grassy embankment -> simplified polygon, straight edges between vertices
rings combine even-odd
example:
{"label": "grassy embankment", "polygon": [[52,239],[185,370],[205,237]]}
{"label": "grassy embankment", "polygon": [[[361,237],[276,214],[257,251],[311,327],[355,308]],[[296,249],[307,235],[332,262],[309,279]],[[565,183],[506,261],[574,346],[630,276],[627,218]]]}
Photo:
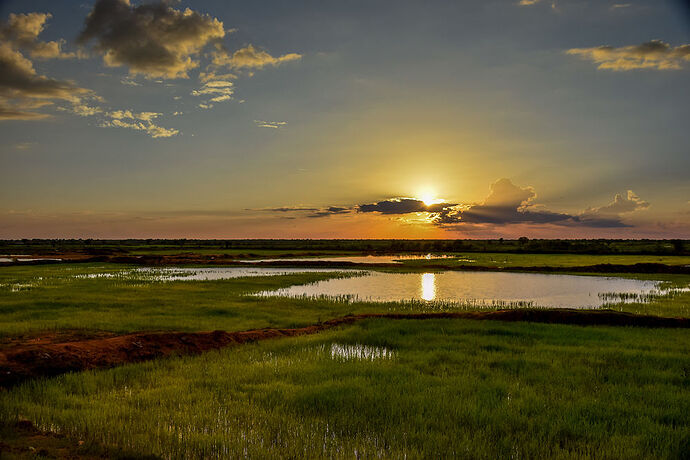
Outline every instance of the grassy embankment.
{"label": "grassy embankment", "polygon": [[[461,320],[397,321],[373,320],[317,335],[230,348],[196,357],[185,357],[34,381],[0,394],[1,418],[8,420],[20,415],[36,422],[40,428],[60,431],[90,442],[172,457],[345,457],[362,456],[508,458],[683,458],[690,449],[690,346],[687,331],[482,322]],[[349,359],[341,353],[363,349],[375,359]]]}

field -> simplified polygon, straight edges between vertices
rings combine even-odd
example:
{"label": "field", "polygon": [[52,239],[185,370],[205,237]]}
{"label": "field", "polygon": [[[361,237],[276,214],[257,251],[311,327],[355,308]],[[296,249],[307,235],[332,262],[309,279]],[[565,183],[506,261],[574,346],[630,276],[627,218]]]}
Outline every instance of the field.
{"label": "field", "polygon": [[[59,433],[72,455],[147,456],[168,458],[235,457],[435,458],[445,456],[468,458],[685,458],[690,450],[690,343],[687,329],[663,329],[447,319],[409,320],[371,319],[309,335],[234,346],[193,356],[183,356],[29,380],[0,392],[0,430],[16,458],[33,455],[14,425],[19,420],[30,420],[42,434]],[[348,314],[435,311],[439,308],[427,303],[367,303],[316,299],[256,297],[246,294],[345,275],[334,273],[309,273],[209,281],[164,281],[140,273],[137,266],[100,263],[0,266],[0,351],[43,334],[119,334],[141,331],[200,331],[303,327]],[[457,258],[472,258],[482,265],[499,262],[528,267],[639,263],[686,264],[688,256],[654,255],[586,255],[462,253]],[[614,304],[614,310],[649,315],[690,318],[690,275],[634,273],[620,276],[661,281],[679,289],[643,302]],[[395,270],[425,271],[425,261],[413,261]],[[443,306],[443,311],[463,311],[477,307],[468,305]]]}

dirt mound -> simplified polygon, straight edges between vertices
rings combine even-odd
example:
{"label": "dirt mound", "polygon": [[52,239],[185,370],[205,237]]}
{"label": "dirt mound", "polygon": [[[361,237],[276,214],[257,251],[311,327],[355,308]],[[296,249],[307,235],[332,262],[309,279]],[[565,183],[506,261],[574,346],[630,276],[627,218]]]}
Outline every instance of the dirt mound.
{"label": "dirt mound", "polygon": [[68,372],[110,367],[126,363],[144,361],[174,355],[195,354],[232,345],[274,338],[287,337],[316,333],[331,328],[371,318],[392,319],[472,319],[476,320],[519,321],[559,324],[687,328],[690,320],[683,318],[666,318],[651,316],[641,316],[611,311],[518,309],[482,312],[463,312],[400,314],[364,314],[347,316],[300,328],[286,329],[261,329],[238,332],[215,331],[211,332],[145,332],[114,336],[103,335],[87,338],[67,334],[61,338],[53,332],[43,340],[35,335],[23,343],[17,340],[8,342],[0,351],[0,386],[6,387],[30,378],[56,375]]}

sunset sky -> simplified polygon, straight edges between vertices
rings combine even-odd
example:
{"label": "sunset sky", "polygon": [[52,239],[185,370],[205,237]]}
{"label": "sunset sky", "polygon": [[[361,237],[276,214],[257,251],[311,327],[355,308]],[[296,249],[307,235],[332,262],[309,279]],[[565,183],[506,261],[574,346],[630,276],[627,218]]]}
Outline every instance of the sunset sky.
{"label": "sunset sky", "polygon": [[690,11],[682,1],[643,0],[269,1],[181,1],[89,0],[64,2],[21,0],[0,3],[0,238],[446,238],[543,237],[690,238]]}

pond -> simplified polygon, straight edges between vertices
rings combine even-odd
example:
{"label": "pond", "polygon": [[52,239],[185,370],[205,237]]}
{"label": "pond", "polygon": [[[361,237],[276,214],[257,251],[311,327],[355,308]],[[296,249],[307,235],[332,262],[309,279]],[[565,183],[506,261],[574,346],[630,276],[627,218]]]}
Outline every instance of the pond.
{"label": "pond", "polygon": [[524,307],[537,306],[557,308],[597,308],[611,302],[645,300],[646,296],[660,292],[660,281],[640,280],[610,277],[520,273],[447,271],[436,273],[393,273],[365,272],[364,276],[332,279],[304,285],[297,285],[272,291],[261,292],[262,296],[317,297],[328,297],[353,301],[416,301],[465,303],[480,306],[520,306]]}

